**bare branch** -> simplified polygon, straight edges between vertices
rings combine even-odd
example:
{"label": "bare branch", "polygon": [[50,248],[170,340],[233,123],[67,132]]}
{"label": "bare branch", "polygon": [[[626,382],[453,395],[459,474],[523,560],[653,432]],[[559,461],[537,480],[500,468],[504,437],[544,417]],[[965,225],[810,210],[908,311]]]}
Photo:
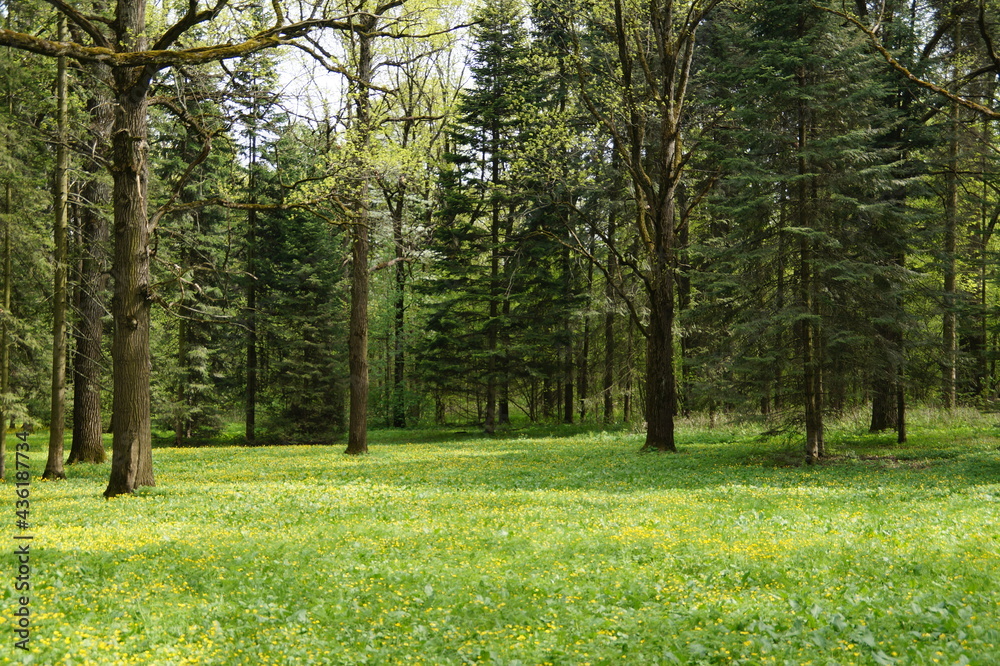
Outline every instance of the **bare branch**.
{"label": "bare branch", "polygon": [[546,237],[583,256],[601,271],[608,283],[621,298],[629,312],[631,318],[643,336],[648,338],[650,333],[648,326],[643,321],[631,297],[614,278],[607,267],[590,252],[573,229],[569,229],[576,243],[569,243],[550,232],[542,232]]}
{"label": "bare branch", "polygon": [[408,263],[412,263],[414,259],[405,257],[398,257],[393,259],[378,263],[370,269],[370,272],[374,272],[391,267],[401,262]]}
{"label": "bare branch", "polygon": [[996,72],[1000,72],[1000,59],[996,51],[995,45],[986,23],[986,13],[985,0],[980,0],[979,5],[978,24],[981,36],[987,48],[987,52]]}
{"label": "bare branch", "polygon": [[155,51],[166,49],[173,45],[179,37],[195,25],[214,19],[225,6],[229,0],[218,0],[213,8],[201,12],[197,12],[197,0],[189,0],[188,10],[184,16],[161,36],[153,46],[151,50]]}
{"label": "bare branch", "polygon": [[92,38],[98,47],[112,48],[112,44],[100,29],[72,6],[62,0],[45,0],[50,4],[66,16]]}
{"label": "bare branch", "polygon": [[955,103],[990,119],[1000,119],[1000,112],[956,94],[938,85],[920,78],[911,72],[897,60],[891,54],[881,43],[878,36],[874,33],[857,18],[849,14],[816,4],[813,4],[815,8],[834,14],[852,23],[866,35],[874,48],[879,52],[891,67],[911,81],[918,85],[945,97]]}

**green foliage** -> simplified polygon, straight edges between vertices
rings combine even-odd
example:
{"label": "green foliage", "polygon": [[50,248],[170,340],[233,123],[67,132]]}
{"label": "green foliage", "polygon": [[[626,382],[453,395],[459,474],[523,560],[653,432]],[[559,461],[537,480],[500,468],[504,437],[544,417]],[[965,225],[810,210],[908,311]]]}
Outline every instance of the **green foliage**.
{"label": "green foliage", "polygon": [[[239,396],[233,390],[234,359],[232,351],[235,336],[231,322],[234,317],[233,219],[224,209],[212,205],[165,214],[159,225],[157,246],[159,295],[168,307],[154,311],[158,325],[154,326],[158,371],[155,376],[153,410],[159,425],[174,429],[177,444],[190,444],[214,436],[223,427],[223,415],[231,411]],[[222,124],[222,110],[216,100],[222,87],[221,72],[199,70],[192,75],[178,71],[162,85],[175,93],[186,109],[185,121],[164,113],[153,128],[158,138],[155,162],[158,190],[155,200],[163,204],[181,187],[174,203],[192,205],[228,192],[237,175],[234,171],[236,152]],[[208,134],[212,135],[213,150],[189,172],[189,165],[200,159]]]}
{"label": "green foliage", "polygon": [[705,215],[695,226],[689,258],[696,294],[694,307],[684,325],[689,328],[691,404],[696,408],[729,404],[747,410],[746,400],[778,407],[798,392],[802,353],[797,331],[808,322],[820,331],[822,364],[830,407],[837,410],[862,398],[876,381],[894,381],[904,352],[900,340],[913,323],[903,305],[913,295],[912,279],[903,266],[912,243],[908,231],[922,222],[909,200],[918,190],[907,129],[915,121],[894,104],[894,88],[881,77],[865,44],[853,32],[840,30],[835,19],[808,2],[759,2],[710,25],[707,55],[701,63],[703,106],[726,110],[731,122],[706,130],[703,169],[717,169],[721,177]]}
{"label": "green foliage", "polygon": [[430,334],[418,349],[419,374],[439,393],[489,395],[490,387],[499,387],[502,423],[506,398],[518,394],[534,419],[538,383],[543,380],[573,381],[565,366],[571,351],[571,316],[582,307],[579,261],[565,247],[574,220],[574,190],[587,171],[579,169],[581,133],[568,122],[569,85],[565,66],[553,44],[568,37],[550,22],[547,33],[529,33],[524,4],[512,0],[485,3],[478,14],[470,60],[473,85],[462,94],[451,130],[452,148],[438,181],[440,204],[431,244],[435,253],[433,278],[419,285],[428,307],[427,326]]}
{"label": "green foliage", "polygon": [[[995,525],[1000,516],[1000,458],[995,420],[963,413],[959,421],[945,424],[936,413],[918,413],[920,433],[904,448],[854,427],[831,432],[829,463],[805,467],[784,457],[781,445],[736,427],[679,424],[680,455],[636,454],[641,438],[623,433],[571,434],[556,428],[504,440],[433,431],[373,431],[374,453],[358,460],[328,447],[156,449],[159,486],[106,503],[99,498],[108,465],[88,466],[60,484],[34,482],[33,630],[30,655],[4,653],[8,662],[114,661],[123,665],[191,661],[202,664],[269,663],[747,663],[991,663],[1000,657],[1000,561]],[[8,622],[15,594],[8,585],[1,594]]]}
{"label": "green foliage", "polygon": [[[11,306],[9,311],[0,311],[0,316],[10,347],[10,390],[0,398],[5,416],[23,422],[47,421],[50,362],[51,310],[51,210],[50,179],[52,154],[45,142],[45,132],[54,103],[49,86],[55,77],[54,62],[8,49],[0,49],[0,158],[0,271],[5,237],[9,243],[11,267]],[[6,15],[4,23],[17,31],[46,20],[38,6],[24,5]]]}
{"label": "green foliage", "polygon": [[[263,416],[261,441],[267,443],[307,443],[328,442],[345,427],[347,285],[342,267],[343,237],[340,228],[333,227],[324,219],[308,212],[291,210],[260,213],[256,235],[258,254],[254,277],[259,291],[258,302],[259,329],[261,338],[262,401],[266,408]],[[300,138],[295,127],[290,125],[269,151],[278,157],[267,171],[261,174],[260,198],[284,203],[286,194],[280,183],[310,174],[310,158],[296,145]]]}

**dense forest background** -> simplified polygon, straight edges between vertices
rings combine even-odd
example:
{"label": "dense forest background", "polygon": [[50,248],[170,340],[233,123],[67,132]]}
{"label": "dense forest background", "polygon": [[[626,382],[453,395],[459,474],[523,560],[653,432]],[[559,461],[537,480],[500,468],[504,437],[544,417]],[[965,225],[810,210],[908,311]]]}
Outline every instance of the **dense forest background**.
{"label": "dense forest background", "polygon": [[[1000,154],[995,130],[1000,3],[978,0],[613,2],[490,0],[478,3],[362,2],[298,7],[300,27],[279,4],[207,7],[167,2],[145,8],[146,26],[161,42],[135,47],[121,35],[127,0],[118,4],[4,1],[1,47],[0,387],[3,421],[49,424],[60,448],[64,425],[72,430],[70,461],[104,459],[101,432],[129,430],[111,419],[128,384],[114,380],[115,339],[134,320],[113,308],[115,282],[125,282],[124,203],[147,205],[137,252],[150,261],[141,293],[149,305],[149,408],[146,420],[181,446],[216,441],[227,423],[244,422],[246,443],[330,443],[350,429],[349,450],[365,451],[364,428],[474,423],[493,433],[521,420],[648,425],[650,448],[672,449],[673,417],[688,413],[731,414],[806,433],[806,455],[823,456],[823,416],[858,409],[871,411],[871,429],[904,432],[907,403],[994,408],[1000,390],[997,229],[1000,218]],[[125,73],[141,70],[146,79],[145,201],[121,188]],[[133,55],[161,44],[190,55],[269,36],[276,42],[210,57],[110,61],[98,47]],[[61,447],[46,472],[63,475]]]}

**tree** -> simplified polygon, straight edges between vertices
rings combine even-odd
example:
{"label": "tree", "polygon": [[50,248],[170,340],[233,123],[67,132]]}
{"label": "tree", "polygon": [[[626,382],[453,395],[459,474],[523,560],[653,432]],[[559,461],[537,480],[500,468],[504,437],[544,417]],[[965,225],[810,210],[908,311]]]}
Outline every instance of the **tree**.
{"label": "tree", "polygon": [[709,158],[722,175],[693,252],[703,264],[696,274],[696,306],[690,326],[710,331],[722,344],[706,344],[695,363],[705,369],[703,390],[745,410],[748,397],[769,411],[788,406],[791,396],[799,407],[790,420],[805,429],[807,460],[824,456],[824,416],[859,402],[875,382],[889,381],[890,399],[896,409],[907,319],[904,302],[909,295],[902,258],[909,249],[907,234],[921,222],[906,202],[914,184],[914,165],[900,158],[914,120],[889,101],[899,92],[870,67],[866,45],[808,2],[753,3],[730,24],[714,31],[718,51],[709,63],[716,108],[727,109],[729,121],[710,132],[715,143]]}
{"label": "tree", "polygon": [[245,386],[245,438],[248,443],[255,444],[257,436],[257,414],[259,387],[259,320],[258,305],[259,285],[257,273],[258,255],[258,211],[256,207],[260,199],[261,178],[264,174],[263,154],[267,135],[275,131],[277,96],[273,91],[278,79],[274,60],[258,54],[244,59],[232,74],[236,94],[229,99],[243,133],[243,150],[248,163],[246,188],[248,201],[253,205],[246,213],[246,297],[245,320],[246,339]]}
{"label": "tree", "polygon": [[[54,275],[51,398],[48,456],[43,478],[50,479],[65,479],[65,474],[63,462],[65,415],[67,345],[67,319],[68,241],[67,234],[69,207],[69,160],[68,99],[69,93],[66,57],[61,55],[58,59],[57,72],[57,141],[55,170],[53,179],[54,241],[53,271]],[[57,39],[62,42],[66,36],[66,19],[60,16]]]}
{"label": "tree", "polygon": [[633,227],[641,239],[642,265],[638,271],[648,300],[649,322],[635,320],[646,339],[646,410],[647,432],[644,449],[675,452],[674,417],[677,406],[674,359],[675,329],[675,278],[678,244],[678,226],[686,223],[687,211],[678,211],[677,195],[686,162],[682,144],[687,97],[698,27],[722,0],[697,0],[687,3],[664,0],[643,3],[615,0],[610,9],[595,8],[590,18],[611,40],[587,60],[580,59],[579,74],[584,102],[602,129],[612,138],[617,155],[629,179],[636,205]]}
{"label": "tree", "polygon": [[[342,226],[331,226],[326,219],[304,210],[261,211],[256,220],[255,238],[262,250],[255,259],[256,306],[260,411],[256,437],[257,443],[329,443],[346,428],[344,409],[347,390],[346,337],[349,286],[343,266],[343,247],[349,234]],[[260,199],[281,202],[290,194],[282,183],[287,179],[322,178],[325,165],[314,136],[303,125],[291,124],[279,129],[277,137],[261,143],[256,186]]]}
{"label": "tree", "polygon": [[196,205],[210,193],[225,192],[240,171],[234,143],[229,138],[225,110],[220,100],[225,82],[221,68],[202,67],[198,70],[172,69],[157,88],[156,99],[160,102],[151,117],[158,140],[151,151],[152,175],[163,198],[174,200],[181,209],[157,215],[156,260],[152,267],[159,300],[167,305],[154,320],[155,328],[152,344],[158,355],[158,365],[165,370],[154,378],[153,407],[164,427],[173,429],[177,446],[194,444],[220,432],[224,413],[231,402],[225,392],[230,372],[226,366],[233,296],[230,262],[235,239],[229,232],[232,214],[223,207]]}
{"label": "tree", "polygon": [[[79,41],[59,42],[8,29],[0,29],[0,44],[52,57],[64,56],[83,62],[104,63],[112,69],[109,81],[117,108],[112,135],[112,161],[114,220],[114,238],[112,314],[115,326],[112,347],[113,372],[112,467],[106,498],[132,492],[139,486],[155,484],[152,466],[150,414],[150,355],[149,334],[150,308],[155,296],[150,278],[150,231],[148,213],[148,106],[151,81],[158,71],[172,65],[191,66],[243,56],[290,42],[322,29],[345,30],[353,34],[369,22],[372,15],[353,11],[344,16],[309,15],[287,23],[282,6],[275,4],[274,26],[228,43],[205,46],[180,47],[180,42],[194,27],[217,19],[227,7],[227,0],[222,0],[200,12],[195,2],[154,40],[149,34],[146,0],[118,0],[111,16],[98,16],[95,21],[71,4],[59,2],[58,7],[80,37]],[[358,390],[367,387],[359,368]],[[358,239],[359,256],[366,247],[363,237]],[[381,11],[401,5],[402,1],[389,3]]]}
{"label": "tree", "polygon": [[90,118],[83,151],[80,156],[86,176],[80,191],[81,204],[78,208],[76,236],[79,256],[75,303],[76,314],[73,389],[73,427],[71,449],[67,463],[85,462],[100,463],[105,461],[101,397],[103,344],[103,318],[106,309],[105,298],[108,283],[107,262],[109,231],[107,209],[111,196],[110,184],[104,173],[104,162],[108,157],[113,116],[112,102],[106,88],[101,82],[108,78],[107,66],[91,63],[86,68],[89,95],[86,105]]}
{"label": "tree", "polygon": [[[555,399],[561,400],[563,416],[574,413],[572,374],[579,359],[573,352],[570,320],[578,305],[577,263],[566,247],[568,221],[574,216],[573,189],[581,170],[571,162],[574,133],[567,125],[567,77],[558,75],[557,59],[538,37],[532,41],[522,3],[506,0],[488,3],[479,10],[470,57],[471,86],[462,93],[449,134],[449,148],[439,180],[440,201],[433,238],[435,280],[421,288],[429,300],[429,335],[420,351],[425,374],[442,392],[474,391],[477,398],[477,418],[489,433],[510,422],[510,408],[521,389],[529,418],[537,418],[538,382],[543,382],[542,398],[548,414]],[[437,370],[441,367],[455,368],[446,375]]]}

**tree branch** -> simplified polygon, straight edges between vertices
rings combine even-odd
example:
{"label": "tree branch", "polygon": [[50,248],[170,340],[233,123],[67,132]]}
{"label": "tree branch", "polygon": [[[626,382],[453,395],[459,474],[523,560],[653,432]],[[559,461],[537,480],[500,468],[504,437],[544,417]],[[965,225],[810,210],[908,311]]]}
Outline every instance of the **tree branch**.
{"label": "tree branch", "polygon": [[996,72],[1000,72],[1000,59],[996,51],[994,42],[987,28],[986,21],[986,13],[985,0],[980,0],[979,5],[978,24],[981,36],[987,48],[987,52],[990,60],[992,62]]}
{"label": "tree branch", "polygon": [[44,0],[66,16],[74,23],[90,36],[98,47],[111,48],[112,44],[98,27],[78,11],[72,6],[62,0]]}
{"label": "tree branch", "polygon": [[229,0],[218,0],[213,8],[197,13],[197,0],[189,0],[188,10],[184,16],[172,26],[156,41],[151,50],[155,51],[167,49],[173,45],[179,37],[195,25],[211,20],[216,17],[225,6]]}
{"label": "tree branch", "polygon": [[945,97],[955,103],[990,119],[1000,119],[1000,112],[963,97],[955,94],[940,86],[916,76],[897,60],[892,55],[881,43],[877,35],[868,28],[857,18],[849,14],[816,4],[813,7],[832,14],[852,23],[866,35],[874,48],[879,52],[890,66],[905,77],[918,85]]}

